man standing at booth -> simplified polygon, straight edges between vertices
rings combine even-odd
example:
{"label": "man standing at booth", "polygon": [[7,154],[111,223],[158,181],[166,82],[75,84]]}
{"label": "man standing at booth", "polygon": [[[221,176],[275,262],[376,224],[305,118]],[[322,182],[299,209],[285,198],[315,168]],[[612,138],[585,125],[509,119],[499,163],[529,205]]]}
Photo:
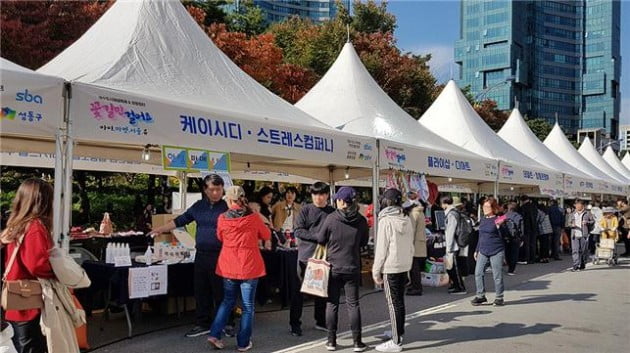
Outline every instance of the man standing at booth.
{"label": "man standing at booth", "polygon": [[[153,230],[148,234],[152,236],[169,232],[178,227],[182,227],[194,221],[197,223],[196,242],[196,251],[194,267],[194,293],[196,305],[196,325],[187,333],[185,337],[196,337],[208,334],[215,312],[223,299],[223,281],[215,272],[222,244],[216,236],[217,222],[220,215],[228,210],[226,202],[222,199],[224,192],[224,181],[218,174],[210,174],[203,179],[203,198],[196,202],[182,215],[164,225]],[[233,325],[226,326],[226,335],[233,335]]]}

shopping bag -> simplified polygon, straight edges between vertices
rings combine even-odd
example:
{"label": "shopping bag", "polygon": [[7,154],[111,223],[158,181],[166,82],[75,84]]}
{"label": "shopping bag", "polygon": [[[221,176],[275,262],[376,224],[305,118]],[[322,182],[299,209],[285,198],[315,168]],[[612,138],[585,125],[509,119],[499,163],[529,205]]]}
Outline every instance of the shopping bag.
{"label": "shopping bag", "polygon": [[443,262],[438,262],[429,260],[425,260],[425,267],[424,272],[430,274],[439,274],[444,273],[446,272],[445,265]]}
{"label": "shopping bag", "polygon": [[427,273],[422,273],[422,277],[421,282],[423,286],[434,287],[440,287],[448,285],[450,283],[448,274],[444,273],[433,273],[435,274]]}
{"label": "shopping bag", "polygon": [[326,260],[326,247],[318,244],[313,257],[308,260],[301,289],[302,293],[308,294],[324,298],[328,298],[328,288],[330,272],[330,265]]}
{"label": "shopping bag", "polygon": [[12,326],[8,322],[4,321],[2,324],[2,328],[0,332],[0,353],[18,353],[13,343],[12,338],[14,336],[14,332]]}
{"label": "shopping bag", "polygon": [[[88,342],[87,333],[87,322],[83,325],[78,327],[75,327],[76,337],[77,335],[77,341],[79,348],[84,349],[90,349],[90,346]],[[83,310],[83,308],[81,304],[74,294],[72,294],[72,297],[75,307],[81,310]]]}

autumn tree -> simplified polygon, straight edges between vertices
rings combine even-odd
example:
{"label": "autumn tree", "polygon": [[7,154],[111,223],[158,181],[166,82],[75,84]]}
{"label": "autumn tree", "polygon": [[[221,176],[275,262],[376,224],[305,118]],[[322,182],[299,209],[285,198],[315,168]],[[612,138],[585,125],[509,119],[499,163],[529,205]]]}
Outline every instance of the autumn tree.
{"label": "autumn tree", "polygon": [[33,69],[37,69],[52,59],[81,36],[111,5],[114,1],[3,1],[0,10],[0,39],[3,57],[20,65]]}
{"label": "autumn tree", "polygon": [[200,10],[204,13],[202,25],[208,26],[214,23],[225,23],[227,15],[221,6],[227,5],[229,1],[223,0],[184,0],[182,2],[184,6],[188,8],[193,7]]}

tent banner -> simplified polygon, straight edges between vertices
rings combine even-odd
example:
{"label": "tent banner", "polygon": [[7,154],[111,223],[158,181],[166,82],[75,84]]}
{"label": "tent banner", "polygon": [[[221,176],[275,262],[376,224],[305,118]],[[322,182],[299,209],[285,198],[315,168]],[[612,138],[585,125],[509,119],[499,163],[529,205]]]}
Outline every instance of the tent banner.
{"label": "tent banner", "polygon": [[23,73],[12,71],[2,70],[0,89],[1,110],[0,115],[0,130],[3,134],[9,134],[50,137],[55,135],[57,131],[63,124],[63,108],[64,104],[63,91],[63,80],[51,78],[46,76],[41,77],[35,74]]}
{"label": "tent banner", "polygon": [[220,152],[182,147],[166,146],[162,146],[162,162],[164,170],[171,170],[191,172],[208,172],[208,171],[229,173],[231,169],[230,154],[225,152]]}
{"label": "tent banner", "polygon": [[517,166],[513,164],[501,161],[499,168],[499,179],[500,183],[508,183],[530,185],[544,185],[549,188],[563,189],[564,185],[562,173],[554,172],[547,170],[539,170],[528,167]]}
{"label": "tent banner", "polygon": [[474,180],[486,180],[491,181],[496,179],[497,166],[494,162],[471,156],[459,156],[448,151],[439,151],[421,148],[393,142],[386,140],[380,140],[380,163],[381,169],[391,169],[411,171],[438,176],[458,178]]}
{"label": "tent banner", "polygon": [[269,157],[273,159],[286,159],[371,168],[374,161],[375,145],[374,139],[352,135],[331,129],[299,125],[299,120],[294,125],[276,121],[271,117],[254,118],[224,110],[212,112],[198,106],[187,106],[183,103],[174,103],[129,93],[82,84],[75,84],[71,108],[71,114],[75,138],[83,140],[142,145],[148,144],[169,145],[181,145],[184,140],[187,148],[207,149]]}

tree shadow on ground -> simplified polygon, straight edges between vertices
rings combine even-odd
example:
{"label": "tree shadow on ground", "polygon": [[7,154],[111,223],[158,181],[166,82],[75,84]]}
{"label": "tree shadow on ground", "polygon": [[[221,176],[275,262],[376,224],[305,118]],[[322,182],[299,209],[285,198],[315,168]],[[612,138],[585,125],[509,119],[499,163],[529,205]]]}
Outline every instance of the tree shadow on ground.
{"label": "tree shadow on ground", "polygon": [[506,301],[505,305],[518,305],[527,304],[546,303],[568,301],[595,301],[594,297],[597,295],[593,293],[578,293],[576,294],[562,294],[544,295],[526,296],[525,298],[513,301]]}
{"label": "tree shadow on ground", "polygon": [[514,288],[520,291],[531,290],[543,290],[548,289],[550,284],[551,284],[551,281],[547,280],[537,280],[533,281],[527,281],[517,286]]}
{"label": "tree shadow on ground", "polygon": [[430,344],[417,347],[410,347],[406,344],[405,351],[421,350],[458,344],[468,342],[483,340],[489,340],[506,339],[523,336],[532,335],[541,335],[561,326],[557,324],[541,324],[529,325],[518,323],[501,323],[494,326],[457,326],[444,329],[429,330],[433,323],[422,323],[414,328],[420,332],[420,338],[415,342],[424,341],[435,342]]}

